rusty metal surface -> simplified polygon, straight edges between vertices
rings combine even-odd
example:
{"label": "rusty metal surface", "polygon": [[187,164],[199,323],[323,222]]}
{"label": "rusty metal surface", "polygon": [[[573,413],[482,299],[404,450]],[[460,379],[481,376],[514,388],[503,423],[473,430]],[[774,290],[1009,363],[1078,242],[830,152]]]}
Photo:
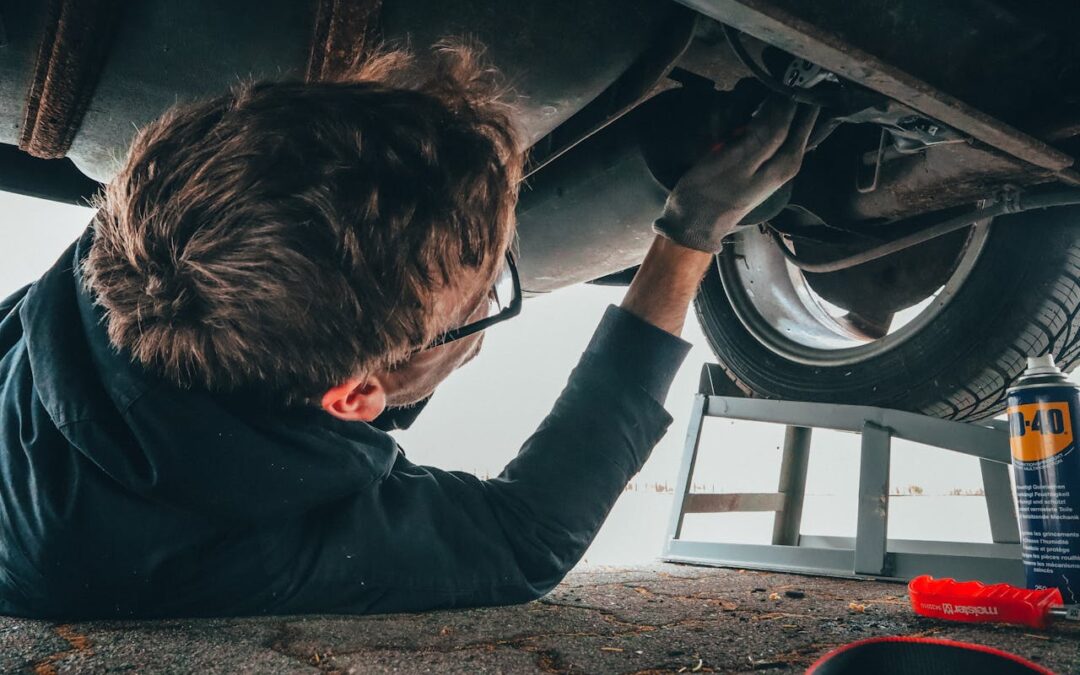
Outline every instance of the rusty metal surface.
{"label": "rusty metal surface", "polygon": [[[843,13],[830,15],[829,23],[819,22],[822,17],[811,15],[806,9],[811,3],[796,3],[785,0],[678,0],[686,5],[752,36],[809,60],[848,79],[902,102],[915,110],[944,123],[979,141],[1019,159],[1052,171],[1060,171],[1072,165],[1072,157],[934,86],[874,54],[843,39],[832,27],[833,21],[840,21]],[[867,32],[865,41],[882,40],[882,36]]]}
{"label": "rusty metal surface", "polygon": [[1037,168],[1012,158],[984,151],[966,144],[928,147],[923,153],[893,160],[882,164],[879,189],[865,194],[854,193],[846,203],[845,216],[854,220],[870,217],[901,218],[967,204],[986,197],[1006,186],[1027,187],[1055,181],[1054,172]]}
{"label": "rusty metal surface", "polygon": [[[134,132],[176,102],[219,95],[238,81],[292,79],[305,76],[311,50],[317,4],[314,0],[246,0],[224,3],[207,0],[149,0],[128,3],[92,100],[68,154],[85,174],[104,182],[114,174]],[[384,0],[380,13],[381,36],[393,45],[409,44],[422,56],[433,43],[448,36],[469,35],[487,46],[488,60],[505,73],[516,97],[522,130],[528,144],[537,141],[585,106],[621,75],[654,40],[665,19],[679,8],[664,0],[554,0],[533,6],[487,0]],[[0,52],[0,142],[15,142],[22,111],[22,102],[44,23],[44,4],[0,0],[0,8],[11,39]]]}
{"label": "rusty metal surface", "polygon": [[378,37],[378,23],[382,0],[318,0],[314,23],[310,52],[305,77],[307,81],[333,80],[347,73],[367,52]]}
{"label": "rusty metal surface", "polygon": [[37,158],[52,159],[64,157],[72,142],[92,97],[122,11],[122,3],[118,0],[49,0],[45,29],[39,42],[36,60],[26,97],[21,129],[18,141],[19,148]]}

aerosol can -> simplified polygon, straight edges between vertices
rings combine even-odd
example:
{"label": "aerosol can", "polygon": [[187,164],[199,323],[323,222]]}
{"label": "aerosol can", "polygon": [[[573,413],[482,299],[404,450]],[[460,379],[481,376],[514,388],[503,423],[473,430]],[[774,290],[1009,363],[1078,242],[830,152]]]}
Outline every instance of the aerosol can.
{"label": "aerosol can", "polygon": [[1080,450],[1077,446],[1080,418],[1080,387],[1071,383],[1055,364],[1051,355],[1027,358],[1027,369],[1007,391],[1007,409],[1023,557],[1028,589],[1058,588],[1066,604],[1080,603]]}

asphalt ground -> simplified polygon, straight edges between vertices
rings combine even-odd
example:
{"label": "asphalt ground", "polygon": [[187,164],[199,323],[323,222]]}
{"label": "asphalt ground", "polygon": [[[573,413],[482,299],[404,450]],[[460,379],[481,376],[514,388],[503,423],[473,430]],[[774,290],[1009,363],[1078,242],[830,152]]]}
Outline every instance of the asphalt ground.
{"label": "asphalt ground", "polygon": [[574,572],[545,599],[521,606],[376,616],[331,615],[63,623],[0,617],[0,672],[59,673],[605,673],[801,672],[818,657],[838,645],[873,636],[920,635],[971,642],[1010,651],[1060,673],[1080,673],[1080,626],[1063,624],[1045,632],[1001,626],[944,623],[915,616],[901,584],[659,564],[645,568],[597,568]]}

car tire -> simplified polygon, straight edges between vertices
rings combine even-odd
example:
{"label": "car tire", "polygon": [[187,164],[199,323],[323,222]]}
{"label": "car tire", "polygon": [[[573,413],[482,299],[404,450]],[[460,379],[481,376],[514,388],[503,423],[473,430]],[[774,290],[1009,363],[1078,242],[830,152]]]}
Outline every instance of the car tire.
{"label": "car tire", "polygon": [[1026,356],[1052,353],[1063,370],[1070,370],[1080,358],[1080,208],[1060,208],[1010,215],[993,221],[981,251],[959,289],[928,323],[893,348],[856,363],[841,365],[808,364],[787,358],[768,348],[743,325],[725,292],[718,265],[713,265],[703,282],[695,306],[707,340],[728,377],[745,395],[765,398],[869,405],[902,409],[953,420],[980,420],[1002,412],[1006,389],[1024,369]]}

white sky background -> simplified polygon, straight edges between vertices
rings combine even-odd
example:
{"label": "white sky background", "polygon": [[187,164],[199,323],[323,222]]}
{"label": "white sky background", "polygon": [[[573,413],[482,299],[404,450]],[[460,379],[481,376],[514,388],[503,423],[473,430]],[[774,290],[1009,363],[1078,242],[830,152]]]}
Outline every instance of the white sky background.
{"label": "white sky background", "polygon": [[[580,285],[527,301],[520,317],[490,329],[481,355],[445,382],[412,428],[396,435],[413,462],[495,476],[549,411],[607,305],[619,302],[626,289]],[[38,277],[81,232],[91,217],[90,210],[0,192],[0,298]],[[695,481],[709,491],[776,491],[780,448],[782,427],[724,420],[707,421]],[[833,432],[815,432],[808,490],[812,494],[843,495],[840,505],[816,516],[808,504],[804,530],[833,533],[854,523],[858,436]],[[672,388],[666,405],[675,420],[635,482],[643,490],[655,483],[675,484],[690,408],[703,362],[713,359],[695,318],[690,316],[683,336],[694,345]],[[892,486],[920,485],[927,494],[945,494],[952,488],[971,489],[981,487],[975,459],[897,441],[893,447]],[[645,559],[659,551],[671,498],[645,500],[627,492],[599,539],[622,542],[600,557],[605,563]],[[986,519],[976,511],[974,524],[964,515],[941,535],[981,539]],[[919,531],[920,523],[895,508],[889,525]],[[759,525],[771,524],[771,514],[751,514]],[[937,509],[934,520],[950,520]]]}

